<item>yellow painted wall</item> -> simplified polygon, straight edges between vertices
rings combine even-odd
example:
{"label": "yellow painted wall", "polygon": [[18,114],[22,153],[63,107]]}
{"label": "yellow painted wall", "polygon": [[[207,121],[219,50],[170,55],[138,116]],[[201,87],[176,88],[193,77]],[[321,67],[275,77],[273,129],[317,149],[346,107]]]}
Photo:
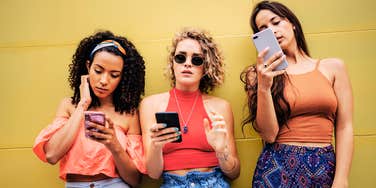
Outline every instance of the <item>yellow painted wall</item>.
{"label": "yellow painted wall", "polygon": [[[184,26],[197,26],[209,30],[222,48],[226,59],[227,73],[225,85],[214,93],[230,101],[234,110],[236,127],[235,131],[242,168],[240,178],[232,183],[233,187],[250,187],[254,167],[261,148],[259,137],[251,130],[247,130],[244,138],[240,124],[243,114],[245,96],[238,76],[243,68],[254,61],[256,53],[249,38],[251,33],[248,22],[253,0],[192,0],[188,1],[170,0],[109,0],[105,1],[97,0],[0,0],[0,7],[0,122],[0,187],[63,187],[63,182],[58,179],[58,166],[51,166],[38,160],[31,150],[34,139],[41,129],[50,123],[60,100],[71,93],[67,83],[68,66],[77,44],[81,39],[99,29],[108,29],[117,34],[124,35],[133,41],[146,60],[146,95],[162,92],[169,88],[168,80],[160,81],[163,76],[162,71],[166,61],[167,47],[170,43],[174,33]],[[355,132],[355,151],[350,180],[350,187],[373,187],[376,181],[372,174],[376,166],[376,134],[374,109],[376,92],[375,75],[376,65],[373,61],[376,41],[376,17],[374,0],[313,0],[283,0],[282,2],[291,7],[301,20],[312,55],[317,58],[332,57],[340,57],[345,61],[352,81],[355,100],[354,124]],[[157,187],[159,183],[145,177],[141,187]]]}

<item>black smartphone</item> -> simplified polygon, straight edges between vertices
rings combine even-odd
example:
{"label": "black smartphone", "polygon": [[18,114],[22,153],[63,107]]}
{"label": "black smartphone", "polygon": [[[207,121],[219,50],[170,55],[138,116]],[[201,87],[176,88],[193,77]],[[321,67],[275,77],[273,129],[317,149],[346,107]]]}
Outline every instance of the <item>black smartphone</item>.
{"label": "black smartphone", "polygon": [[[165,123],[167,125],[166,128],[171,127],[176,127],[180,132],[180,126],[178,113],[176,112],[156,112],[155,115],[157,123]],[[172,142],[178,143],[182,142],[182,137],[180,134],[180,138],[177,140],[176,140]]]}
{"label": "black smartphone", "polygon": [[[97,132],[101,132],[98,129],[90,127],[88,124],[90,122],[92,122],[105,126],[105,114],[103,112],[91,111],[85,111],[84,113],[85,121],[84,119],[85,127],[86,129]],[[87,138],[89,135],[85,134]]]}

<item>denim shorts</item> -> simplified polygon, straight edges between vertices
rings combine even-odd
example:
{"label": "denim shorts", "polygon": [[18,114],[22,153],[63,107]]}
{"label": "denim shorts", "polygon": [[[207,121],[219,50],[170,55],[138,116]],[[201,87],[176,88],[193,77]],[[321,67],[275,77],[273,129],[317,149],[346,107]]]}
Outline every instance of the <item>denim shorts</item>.
{"label": "denim shorts", "polygon": [[129,186],[120,178],[110,178],[112,179],[108,179],[90,182],[66,182],[66,183],[65,187],[68,188],[129,188]]}
{"label": "denim shorts", "polygon": [[222,172],[219,167],[215,167],[212,172],[209,172],[189,171],[186,175],[182,176],[177,175],[166,172],[163,173],[163,183],[160,188],[190,188],[188,187],[197,188],[230,188],[230,185],[226,181]]}

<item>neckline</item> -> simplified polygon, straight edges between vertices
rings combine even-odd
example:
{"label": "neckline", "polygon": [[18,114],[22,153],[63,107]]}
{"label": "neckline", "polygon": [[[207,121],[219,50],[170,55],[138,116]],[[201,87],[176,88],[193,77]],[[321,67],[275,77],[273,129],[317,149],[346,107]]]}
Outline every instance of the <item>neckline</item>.
{"label": "neckline", "polygon": [[316,63],[313,70],[310,70],[306,72],[298,74],[293,74],[287,73],[289,77],[290,76],[302,76],[310,74],[316,72],[317,69],[318,71],[319,62],[320,64],[320,60],[319,58],[316,62]]}
{"label": "neckline", "polygon": [[[188,133],[188,125],[191,118],[192,114],[195,109],[197,101],[200,95],[199,90],[192,92],[188,92],[180,91],[180,93],[178,89],[174,88],[172,91],[174,95],[175,101],[178,109],[178,113],[180,117],[183,122],[183,133],[186,134]],[[179,100],[183,100],[190,101],[194,100],[190,111],[186,120],[183,116],[183,115],[179,102]],[[181,99],[178,99],[178,93],[181,94],[179,97]],[[194,99],[192,98],[194,95]]]}
{"label": "neckline", "polygon": [[174,90],[179,99],[184,98],[184,99],[188,99],[195,98],[198,94],[199,96],[200,90],[192,91],[186,91],[180,90],[176,88],[171,89]]}

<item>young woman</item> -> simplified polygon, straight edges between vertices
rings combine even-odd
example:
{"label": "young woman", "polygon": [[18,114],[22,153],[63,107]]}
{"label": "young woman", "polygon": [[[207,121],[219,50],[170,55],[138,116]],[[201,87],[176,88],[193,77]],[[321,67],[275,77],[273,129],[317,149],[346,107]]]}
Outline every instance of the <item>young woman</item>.
{"label": "young woman", "polygon": [[[255,6],[250,20],[253,31],[257,32],[270,27],[283,50],[268,59],[263,58],[269,49],[260,52],[257,58],[257,64],[249,67],[242,75],[242,79],[246,84],[250,114],[243,124],[252,123],[254,127],[266,144],[259,158],[253,177],[253,187],[347,187],[353,149],[353,133],[352,122],[353,102],[350,82],[343,62],[339,59],[334,58],[316,59],[310,57],[301,26],[296,16],[285,6],[277,2],[262,1]],[[281,63],[284,58],[289,62],[287,70],[274,71],[275,67]],[[335,154],[331,144],[333,135],[335,129]]]}
{"label": "young woman", "polygon": [[[162,175],[164,180],[162,187],[229,187],[228,183],[224,180],[224,176],[233,179],[237,178],[240,170],[238,157],[235,145],[233,125],[233,114],[229,103],[220,98],[206,94],[222,83],[224,78],[223,59],[213,39],[204,32],[196,29],[185,29],[174,38],[168,61],[168,73],[171,79],[173,88],[169,91],[147,97],[141,102],[140,115],[146,159],[146,166],[150,177],[157,179]],[[180,120],[180,131],[174,128],[165,128],[165,124],[156,124],[155,112],[177,112]],[[171,143],[179,138],[183,138],[181,143]]]}
{"label": "young woman", "polygon": [[[33,149],[36,155],[42,160],[51,164],[55,164],[60,161],[60,178],[66,181],[66,187],[128,187],[137,185],[139,181],[139,173],[136,167],[143,171],[142,160],[143,155],[139,123],[138,112],[138,106],[144,90],[144,78],[145,72],[144,61],[132,43],[122,36],[115,36],[109,31],[97,33],[82,40],[73,56],[69,77],[70,85],[74,92],[72,97],[63,99],[58,109],[53,123],[40,132],[36,139]],[[105,116],[104,126],[97,121],[85,119],[84,115],[85,111],[103,112]]]}

